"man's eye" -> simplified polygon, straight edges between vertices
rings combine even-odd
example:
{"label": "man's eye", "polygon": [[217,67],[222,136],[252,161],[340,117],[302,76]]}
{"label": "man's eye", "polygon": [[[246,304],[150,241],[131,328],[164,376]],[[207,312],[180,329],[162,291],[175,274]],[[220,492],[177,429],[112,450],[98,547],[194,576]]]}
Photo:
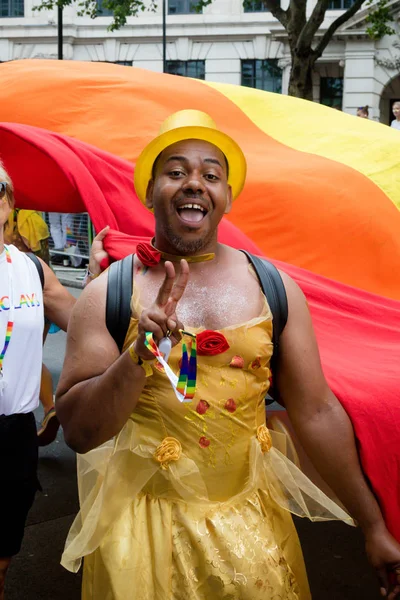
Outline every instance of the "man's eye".
{"label": "man's eye", "polygon": [[184,174],[183,173],[183,172],[179,170],[172,170],[174,171],[170,171],[169,175],[174,176],[172,177],[177,177]]}
{"label": "man's eye", "polygon": [[213,181],[218,180],[218,177],[216,175],[209,173],[210,174],[206,174],[206,178]]}

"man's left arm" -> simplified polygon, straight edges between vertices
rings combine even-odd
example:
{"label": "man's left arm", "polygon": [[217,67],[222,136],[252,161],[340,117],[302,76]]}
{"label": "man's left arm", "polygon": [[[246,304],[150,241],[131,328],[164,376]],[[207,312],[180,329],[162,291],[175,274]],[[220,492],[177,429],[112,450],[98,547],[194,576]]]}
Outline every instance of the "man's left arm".
{"label": "man's left arm", "polygon": [[367,554],[371,563],[377,571],[380,581],[382,594],[390,599],[397,598],[400,593],[400,573],[397,574],[398,585],[392,590],[388,583],[388,577],[395,565],[400,567],[400,546],[387,530],[378,504],[363,474],[357,452],[353,428],[347,413],[329,388],[322,371],[318,348],[306,300],[297,284],[287,274],[281,273],[287,293],[289,312],[287,324],[280,339],[279,370],[277,376],[278,388],[297,436],[309,457],[323,478],[330,486],[362,529],[365,537]]}

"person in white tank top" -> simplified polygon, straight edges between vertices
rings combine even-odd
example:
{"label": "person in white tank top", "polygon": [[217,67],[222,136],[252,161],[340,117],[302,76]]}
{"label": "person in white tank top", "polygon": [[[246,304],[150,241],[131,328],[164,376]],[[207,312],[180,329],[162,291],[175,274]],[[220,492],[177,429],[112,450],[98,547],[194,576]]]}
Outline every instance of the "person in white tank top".
{"label": "person in white tank top", "polygon": [[[13,184],[0,161],[0,458],[2,466],[2,487],[0,498],[0,600],[4,600],[5,577],[12,557],[19,552],[23,536],[26,518],[39,485],[37,477],[38,446],[35,419],[32,411],[38,406],[42,363],[42,349],[44,322],[45,316],[66,332],[70,315],[76,300],[60,283],[46,263],[39,259],[43,270],[44,280],[43,290],[37,267],[29,257],[14,246],[4,244],[4,226],[14,205]],[[102,240],[107,233],[107,227],[97,235],[93,244],[89,266],[89,280],[100,273],[100,262],[104,255]]]}

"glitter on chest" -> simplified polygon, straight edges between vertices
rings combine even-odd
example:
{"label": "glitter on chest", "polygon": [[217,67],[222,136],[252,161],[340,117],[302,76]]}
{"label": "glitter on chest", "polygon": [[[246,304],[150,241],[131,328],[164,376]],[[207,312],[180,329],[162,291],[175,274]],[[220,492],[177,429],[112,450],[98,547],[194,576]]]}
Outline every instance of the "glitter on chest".
{"label": "glitter on chest", "polygon": [[[248,293],[247,288],[237,281],[233,283],[222,281],[215,282],[211,285],[201,285],[195,281],[189,281],[184,294],[177,306],[177,314],[180,320],[186,328],[203,328],[215,330],[244,323],[260,315],[260,304],[257,295]],[[153,302],[157,295],[160,283],[148,277],[141,277],[139,286],[140,294],[139,304],[143,307],[149,307]]]}
{"label": "glitter on chest", "polygon": [[184,295],[177,308],[177,314],[180,320],[188,327],[203,327],[214,329],[230,326],[247,320],[255,316],[253,314],[249,315],[248,299],[235,286],[223,284],[212,285],[213,287],[200,286],[189,282]]}

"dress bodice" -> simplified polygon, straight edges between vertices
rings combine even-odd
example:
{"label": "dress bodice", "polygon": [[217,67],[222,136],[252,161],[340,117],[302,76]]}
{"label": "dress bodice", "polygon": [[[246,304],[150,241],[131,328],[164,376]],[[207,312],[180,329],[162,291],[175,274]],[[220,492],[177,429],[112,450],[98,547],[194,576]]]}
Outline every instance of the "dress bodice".
{"label": "dress bodice", "polygon": [[[269,386],[269,365],[272,352],[272,316],[266,301],[262,315],[246,323],[220,330],[218,334],[226,339],[229,349],[215,355],[203,355],[203,344],[198,345],[196,390],[193,400],[183,403],[179,402],[163,369],[157,361],[152,362],[153,375],[147,378],[145,386],[131,419],[139,426],[137,430],[140,441],[144,444],[152,443],[158,445],[167,437],[175,438],[182,445],[182,453],[196,464],[207,486],[207,494],[210,499],[221,500],[239,492],[247,480],[250,441],[254,438],[258,426],[265,423],[265,396]],[[169,364],[173,371],[178,375],[182,349],[182,342],[172,349]],[[137,337],[138,320],[132,317],[125,344],[125,348]],[[192,333],[196,333],[200,342],[202,329],[186,328]],[[224,482],[221,490],[221,477]],[[230,474],[227,480],[227,468]]]}

